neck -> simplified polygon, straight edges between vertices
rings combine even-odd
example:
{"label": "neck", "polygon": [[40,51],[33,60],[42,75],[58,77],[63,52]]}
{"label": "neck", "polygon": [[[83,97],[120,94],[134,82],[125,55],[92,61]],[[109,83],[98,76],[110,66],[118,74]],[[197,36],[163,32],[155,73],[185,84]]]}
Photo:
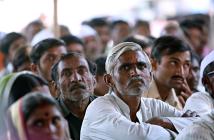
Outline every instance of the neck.
{"label": "neck", "polygon": [[156,83],[157,88],[162,101],[165,101],[168,96],[171,92],[171,88],[169,88],[167,87],[157,80],[156,80],[155,76],[154,79]]}
{"label": "neck", "polygon": [[128,106],[130,110],[130,117],[133,122],[136,122],[137,119],[136,114],[139,109],[139,108],[141,101],[141,97],[140,95],[138,96],[122,95],[120,93],[116,93],[118,97],[124,101]]}
{"label": "neck", "polygon": [[73,115],[81,119],[83,119],[85,114],[86,109],[89,103],[89,98],[86,98],[86,99],[79,101],[77,101],[73,102],[75,101],[70,101],[66,100],[64,101],[66,106]]}

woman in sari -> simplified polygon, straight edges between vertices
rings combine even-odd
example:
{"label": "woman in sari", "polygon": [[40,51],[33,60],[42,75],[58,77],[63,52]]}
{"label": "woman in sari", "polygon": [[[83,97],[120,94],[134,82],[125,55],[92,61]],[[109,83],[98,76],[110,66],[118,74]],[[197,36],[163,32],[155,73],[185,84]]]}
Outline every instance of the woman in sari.
{"label": "woman in sari", "polygon": [[0,122],[0,139],[4,139],[5,135],[5,114],[8,107],[17,100],[25,95],[29,92],[36,91],[43,91],[48,94],[50,94],[49,91],[48,87],[45,81],[36,75],[31,72],[26,71],[22,71],[24,72],[12,73],[11,74],[4,76],[6,77],[1,78],[0,83],[0,115],[1,113]]}
{"label": "woman in sari", "polygon": [[32,94],[28,94],[22,98],[20,99],[12,105],[11,106],[8,111],[8,117],[7,121],[9,132],[8,134],[9,140],[69,140],[69,137],[66,132],[68,132],[67,126],[65,121],[62,116],[54,99],[50,96],[45,95],[44,93],[35,92]]}

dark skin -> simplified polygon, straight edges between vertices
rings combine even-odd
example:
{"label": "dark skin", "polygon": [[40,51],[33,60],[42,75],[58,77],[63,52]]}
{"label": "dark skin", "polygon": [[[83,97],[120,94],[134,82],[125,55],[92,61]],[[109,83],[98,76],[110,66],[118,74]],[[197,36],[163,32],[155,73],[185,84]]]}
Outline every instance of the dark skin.
{"label": "dark skin", "polygon": [[173,54],[167,55],[162,56],[161,60],[159,61],[154,59],[152,62],[153,62],[154,75],[154,79],[157,85],[158,90],[160,94],[162,101],[165,101],[170,93],[171,93],[172,88],[177,89],[175,90],[179,91],[179,95],[184,99],[184,102],[192,93],[188,86],[187,81],[186,83],[186,78],[189,73],[190,66],[191,62],[190,57],[190,52],[188,51],[184,51],[186,52],[177,52]]}
{"label": "dark skin", "polygon": [[[125,102],[128,106],[130,110],[130,117],[132,122],[137,122],[138,120],[136,114],[139,110],[139,109],[141,102],[142,93],[146,90],[145,86],[150,84],[152,76],[146,64],[145,59],[146,59],[142,54],[142,52],[128,51],[127,51],[120,56],[114,68],[113,69],[113,74],[106,74],[104,77],[106,84],[111,87],[117,96]],[[158,125],[171,130],[176,131],[174,126],[168,119],[158,118],[154,118],[152,119],[147,121],[147,123],[154,124]],[[139,80],[133,80],[133,78],[136,79],[137,77],[141,77],[143,79]]]}
{"label": "dark skin", "polygon": [[89,98],[94,88],[94,79],[92,75],[89,70],[89,67],[87,62],[83,56],[72,56],[68,58],[67,58],[59,63],[58,69],[59,75],[59,81],[58,88],[61,90],[62,98],[66,106],[69,110],[74,115],[80,119],[83,119],[85,114],[86,109],[89,103]]}

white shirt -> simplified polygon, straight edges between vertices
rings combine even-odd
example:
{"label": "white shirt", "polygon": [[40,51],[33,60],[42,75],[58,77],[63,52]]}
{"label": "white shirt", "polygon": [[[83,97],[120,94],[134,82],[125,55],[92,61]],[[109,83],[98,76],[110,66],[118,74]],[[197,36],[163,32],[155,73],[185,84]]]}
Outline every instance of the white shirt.
{"label": "white shirt", "polygon": [[214,109],[214,99],[208,94],[210,93],[204,92],[206,93],[198,92],[193,94],[188,98],[188,100],[186,102],[184,109],[184,110],[188,110],[195,111],[200,115],[203,115],[211,112],[212,109]]}
{"label": "white shirt", "polygon": [[130,111],[128,105],[124,102],[112,92],[112,93],[96,99],[88,106],[82,125],[81,131],[81,135],[80,140],[96,140],[100,139],[105,140],[140,140],[144,139],[149,140],[153,140],[162,139],[167,140],[172,138],[169,131],[159,126],[145,123],[145,121],[154,117],[166,117],[181,116],[181,112],[164,102],[154,99],[146,98],[142,98],[140,108],[136,115],[140,123],[135,123],[131,121],[130,116]]}
{"label": "white shirt", "polygon": [[212,113],[206,114],[206,115],[202,117],[202,119],[196,122],[192,125],[184,129],[183,130],[178,136],[176,139],[177,140],[213,140],[214,138],[214,110],[212,111],[210,112]]}

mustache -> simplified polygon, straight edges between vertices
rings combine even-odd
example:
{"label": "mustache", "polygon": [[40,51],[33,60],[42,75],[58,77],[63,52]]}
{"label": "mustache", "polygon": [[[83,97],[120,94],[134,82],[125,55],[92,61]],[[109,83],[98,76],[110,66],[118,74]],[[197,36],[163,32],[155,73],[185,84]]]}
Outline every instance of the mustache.
{"label": "mustache", "polygon": [[72,91],[74,89],[87,89],[86,85],[84,83],[80,82],[72,82],[70,85],[70,86],[69,90]]}
{"label": "mustache", "polygon": [[129,81],[128,83],[130,84],[130,83],[139,81],[143,83],[144,83],[144,79],[143,78],[139,76],[134,76],[136,77],[132,77]]}
{"label": "mustache", "polygon": [[175,79],[182,79],[180,80],[184,81],[184,77],[176,75],[177,76],[173,76],[170,78]]}

